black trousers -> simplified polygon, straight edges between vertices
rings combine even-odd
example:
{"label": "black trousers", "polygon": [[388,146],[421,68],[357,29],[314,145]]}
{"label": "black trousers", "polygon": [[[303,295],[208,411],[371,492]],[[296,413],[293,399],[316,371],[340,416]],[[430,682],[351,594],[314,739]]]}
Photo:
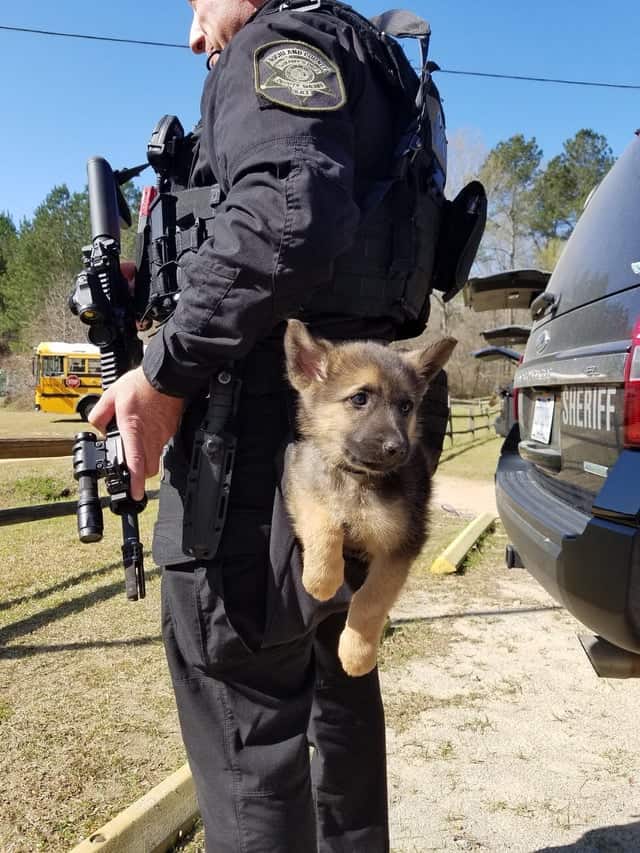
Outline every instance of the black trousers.
{"label": "black trousers", "polygon": [[[287,642],[273,644],[269,641],[287,629],[284,610],[277,608],[278,626],[267,627],[259,648],[251,649],[228,619],[223,595],[233,587],[232,597],[251,584],[251,572],[227,574],[220,567],[188,566],[169,569],[163,573],[163,633],[183,734],[205,828],[207,852],[220,853],[385,853],[389,850],[384,722],[377,670],[361,678],[346,677],[336,656],[338,639],[347,611],[326,614],[315,628]],[[290,614],[293,635],[299,614],[295,605]]]}

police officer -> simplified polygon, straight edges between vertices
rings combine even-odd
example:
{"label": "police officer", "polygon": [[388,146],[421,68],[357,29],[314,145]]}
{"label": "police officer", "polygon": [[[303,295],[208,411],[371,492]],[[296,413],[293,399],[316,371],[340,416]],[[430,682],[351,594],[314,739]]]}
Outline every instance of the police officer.
{"label": "police officer", "polygon": [[[189,181],[191,186],[221,185],[212,234],[180,263],[183,287],[175,312],[150,341],[142,365],[107,389],[90,420],[102,430],[114,415],[122,433],[135,498],[142,497],[145,476],[153,475],[166,442],[159,517],[154,536],[154,558],[162,567],[163,634],[184,738],[210,850],[220,853],[309,853],[316,850],[379,853],[389,850],[383,713],[377,671],[358,679],[345,676],[336,655],[350,593],[362,578],[362,566],[352,561],[347,583],[332,601],[320,606],[301,587],[301,557],[284,510],[281,490],[283,450],[293,431],[292,400],[284,378],[282,339],[286,317],[301,316],[315,332],[337,341],[356,337],[392,341],[402,320],[373,273],[389,260],[390,225],[369,225],[368,239],[359,241],[371,192],[390,172],[399,134],[409,121],[417,83],[402,65],[391,62],[369,26],[332,0],[190,0],[193,16],[189,42],[195,54],[207,54],[209,70],[202,95],[200,136]],[[209,383],[233,364],[242,382],[236,425],[237,451],[224,533],[214,559],[192,559],[183,546],[186,483],[193,437],[203,415]]]}

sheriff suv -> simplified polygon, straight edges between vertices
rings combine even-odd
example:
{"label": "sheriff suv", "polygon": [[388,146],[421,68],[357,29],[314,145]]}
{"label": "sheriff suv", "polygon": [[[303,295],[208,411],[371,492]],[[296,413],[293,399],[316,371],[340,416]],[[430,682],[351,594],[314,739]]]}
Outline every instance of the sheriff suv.
{"label": "sheriff suv", "polygon": [[512,544],[510,562],[520,561],[548,592],[594,633],[620,649],[640,654],[640,139],[639,132],[599,186],[593,192],[545,290],[531,300],[533,323],[522,361],[514,376],[519,420],[505,441],[496,475],[496,491],[499,514]]}

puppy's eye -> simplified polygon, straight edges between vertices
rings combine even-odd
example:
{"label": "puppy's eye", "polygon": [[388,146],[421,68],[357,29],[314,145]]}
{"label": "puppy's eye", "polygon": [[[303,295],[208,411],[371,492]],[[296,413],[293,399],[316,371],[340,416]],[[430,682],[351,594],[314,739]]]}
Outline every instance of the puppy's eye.
{"label": "puppy's eye", "polygon": [[412,411],[414,406],[413,402],[409,400],[404,400],[400,405],[400,412],[404,415],[408,415]]}
{"label": "puppy's eye", "polygon": [[363,407],[367,404],[369,397],[368,393],[365,391],[360,391],[350,397],[350,400],[355,407]]}

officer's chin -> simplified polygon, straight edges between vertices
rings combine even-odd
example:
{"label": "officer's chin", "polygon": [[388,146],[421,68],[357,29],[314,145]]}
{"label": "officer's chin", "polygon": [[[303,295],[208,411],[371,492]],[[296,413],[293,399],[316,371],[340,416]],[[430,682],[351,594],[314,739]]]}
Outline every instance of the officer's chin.
{"label": "officer's chin", "polygon": [[219,58],[221,52],[220,48],[212,51],[208,55],[206,65],[209,71],[217,62]]}

